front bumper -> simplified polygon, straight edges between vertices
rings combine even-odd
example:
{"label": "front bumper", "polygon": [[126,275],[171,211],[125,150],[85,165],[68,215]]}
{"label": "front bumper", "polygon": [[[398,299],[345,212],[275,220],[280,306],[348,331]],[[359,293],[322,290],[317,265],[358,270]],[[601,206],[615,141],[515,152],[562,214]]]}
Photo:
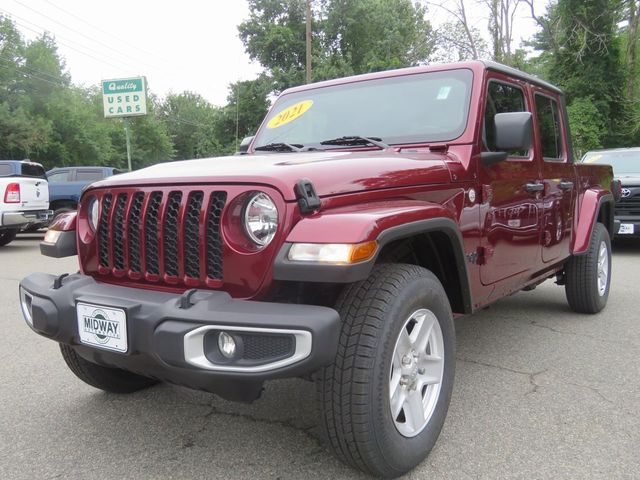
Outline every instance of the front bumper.
{"label": "front bumper", "polygon": [[32,211],[5,212],[0,215],[0,226],[5,227],[22,227],[34,224],[47,224],[51,219],[53,214],[53,210],[36,210]]}
{"label": "front bumper", "polygon": [[640,236],[640,218],[635,217],[633,218],[619,217],[615,217],[614,224],[614,234],[621,237],[628,236]]}
{"label": "front bumper", "polygon": [[[86,275],[74,274],[63,278],[35,272],[21,281],[20,290],[24,313],[26,307],[24,293],[29,295],[30,327],[39,334],[70,346],[81,356],[92,363],[118,368],[171,383],[208,391],[230,398],[250,396],[260,389],[265,379],[299,376],[310,373],[331,362],[336,352],[340,328],[339,314],[333,309],[317,306],[259,302],[233,299],[225,292],[198,290],[184,295],[118,286],[99,282]],[[126,352],[120,353],[81,343],[76,308],[77,302],[125,310],[128,344]],[[282,350],[277,358],[266,357],[261,361],[256,361],[256,353],[252,354],[250,361],[242,358],[230,361],[221,358],[209,350],[217,348],[207,334],[217,335],[221,331],[229,332],[242,340],[248,335],[262,343],[255,352],[270,352],[270,338],[286,339],[292,346],[283,358]]]}

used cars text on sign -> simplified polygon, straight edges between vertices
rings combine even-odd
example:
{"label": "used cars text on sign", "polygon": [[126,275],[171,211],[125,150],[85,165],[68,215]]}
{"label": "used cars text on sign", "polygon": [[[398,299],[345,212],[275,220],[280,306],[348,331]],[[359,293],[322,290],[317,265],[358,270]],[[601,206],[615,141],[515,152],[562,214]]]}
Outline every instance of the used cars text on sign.
{"label": "used cars text on sign", "polygon": [[145,115],[147,114],[146,101],[146,82],[145,77],[134,77],[134,78],[103,80],[102,83],[104,114],[105,118],[116,117],[123,117]]}

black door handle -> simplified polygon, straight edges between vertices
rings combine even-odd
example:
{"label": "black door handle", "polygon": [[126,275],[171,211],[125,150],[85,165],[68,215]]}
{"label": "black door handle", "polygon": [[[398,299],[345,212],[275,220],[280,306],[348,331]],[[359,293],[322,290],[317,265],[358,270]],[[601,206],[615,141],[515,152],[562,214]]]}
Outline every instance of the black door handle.
{"label": "black door handle", "polygon": [[542,183],[527,183],[525,186],[525,190],[528,192],[532,193],[536,192],[540,192],[544,190],[544,184]]}
{"label": "black door handle", "polygon": [[559,184],[559,188],[563,190],[569,190],[573,189],[574,183],[570,181],[560,181]]}

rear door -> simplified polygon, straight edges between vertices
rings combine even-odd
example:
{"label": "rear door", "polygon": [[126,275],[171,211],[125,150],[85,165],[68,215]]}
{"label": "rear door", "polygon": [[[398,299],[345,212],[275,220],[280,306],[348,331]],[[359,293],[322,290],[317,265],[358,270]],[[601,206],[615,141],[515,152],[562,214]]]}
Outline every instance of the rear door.
{"label": "rear door", "polygon": [[542,259],[546,263],[562,260],[570,255],[570,248],[573,231],[574,210],[576,199],[576,179],[575,168],[569,156],[568,146],[565,141],[567,128],[565,124],[565,118],[562,114],[561,100],[558,95],[535,88],[534,93],[535,112],[534,121],[537,145],[536,153],[542,165],[542,176],[545,187],[543,195],[541,244],[542,250]]}

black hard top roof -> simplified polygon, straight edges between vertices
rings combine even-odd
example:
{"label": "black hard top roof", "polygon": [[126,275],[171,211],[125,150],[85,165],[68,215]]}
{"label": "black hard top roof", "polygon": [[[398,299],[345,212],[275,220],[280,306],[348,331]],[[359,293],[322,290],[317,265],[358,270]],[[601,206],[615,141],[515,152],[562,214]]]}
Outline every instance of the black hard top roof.
{"label": "black hard top roof", "polygon": [[481,60],[487,69],[513,76],[521,78],[529,82],[533,83],[562,95],[564,94],[559,88],[535,76],[514,68],[494,61],[486,60]]}

